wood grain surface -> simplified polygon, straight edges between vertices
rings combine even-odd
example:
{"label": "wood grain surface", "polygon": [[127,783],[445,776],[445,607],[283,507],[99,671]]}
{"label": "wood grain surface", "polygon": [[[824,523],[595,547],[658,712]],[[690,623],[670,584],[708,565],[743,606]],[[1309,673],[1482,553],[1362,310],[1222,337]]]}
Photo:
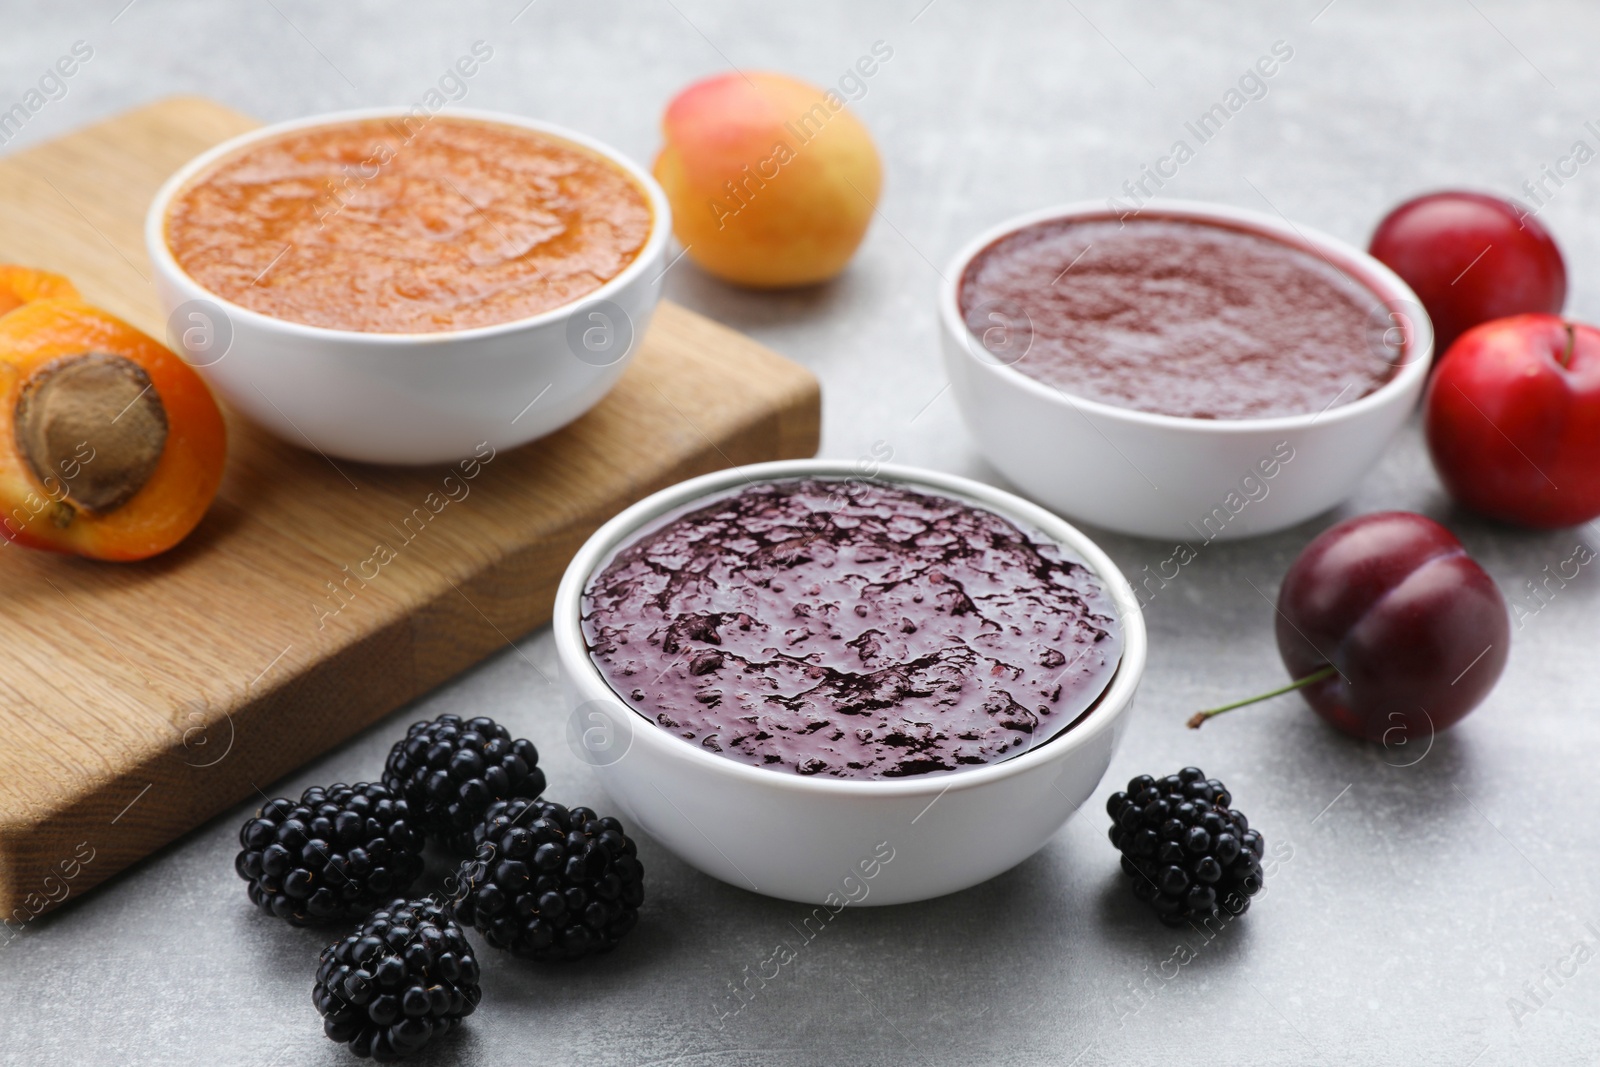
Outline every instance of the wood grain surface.
{"label": "wood grain surface", "polygon": [[[557,581],[571,554],[593,529],[625,505],[677,480],[733,464],[812,455],[819,439],[819,390],[812,374],[738,334],[672,304],[662,304],[622,382],[595,410],[558,434],[479,463],[470,479],[455,468],[402,469],[327,462],[229,417],[230,459],[219,499],[195,533],[174,551],[142,564],[105,564],[0,545],[0,918],[18,923],[97,883],[548,619]],[[164,339],[142,241],[143,212],[159,184],[193,154],[257,124],[208,100],[174,97],[0,161],[0,258],[67,273],[89,300]],[[423,504],[431,493],[449,498],[437,514]],[[394,556],[372,575],[380,545]]]}

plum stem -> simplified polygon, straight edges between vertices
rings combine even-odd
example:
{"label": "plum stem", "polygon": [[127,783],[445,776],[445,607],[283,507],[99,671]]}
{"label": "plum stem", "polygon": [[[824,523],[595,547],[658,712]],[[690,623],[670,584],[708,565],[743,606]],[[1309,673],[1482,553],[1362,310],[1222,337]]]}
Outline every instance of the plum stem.
{"label": "plum stem", "polygon": [[1186,722],[1190,729],[1199,729],[1209,718],[1237,708],[1269,699],[1327,679],[1337,673],[1337,668],[1330,664],[1289,684],[1274,690],[1218,707],[1197,712]]}
{"label": "plum stem", "polygon": [[1570,369],[1570,362],[1575,348],[1575,332],[1572,324],[1563,322],[1566,335],[1566,341],[1559,362],[1564,369]]}

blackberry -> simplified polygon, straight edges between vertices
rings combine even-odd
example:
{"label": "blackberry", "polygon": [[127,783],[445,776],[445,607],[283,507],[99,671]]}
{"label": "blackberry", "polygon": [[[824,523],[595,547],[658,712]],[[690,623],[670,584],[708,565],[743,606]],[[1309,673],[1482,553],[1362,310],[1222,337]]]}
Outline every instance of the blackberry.
{"label": "blackberry", "polygon": [[634,842],[625,836],[621,822],[583,807],[567,808],[540,800],[514,799],[493,804],[474,834],[479,846],[475,858],[462,863],[454,895],[456,918],[482,932],[490,945],[539,961],[568,960],[609,951],[635,924],[643,895],[643,871]]}
{"label": "blackberry", "polygon": [[262,910],[299,926],[361,918],[376,904],[406,891],[422,872],[424,837],[411,821],[407,802],[381,783],[360,783],[307,788],[298,803],[282,797],[270,800],[240,830],[242,850],[236,858],[236,873],[248,882],[248,895]]}
{"label": "blackberry", "polygon": [[448,713],[430,722],[416,722],[390,752],[383,778],[384,783],[404,796],[418,816],[423,830],[463,857],[474,854],[473,830],[493,802],[514,798],[536,798],[544,792],[546,782],[534,744],[524,739],[513,740],[507,730],[487,716],[465,720]]}
{"label": "blackberry", "polygon": [[1132,878],[1134,895],[1149,904],[1167,925],[1201,924],[1208,919],[1242,915],[1262,885],[1264,841],[1241,812],[1230,808],[1232,795],[1218,779],[1208,779],[1197,767],[1189,767],[1159,780],[1145,774],[1130,781],[1127,790],[1113,793],[1106,806],[1112,818],[1111,841],[1122,853],[1122,868]]}
{"label": "blackberry", "polygon": [[335,1042],[348,1043],[355,1055],[388,1062],[415,1052],[434,1037],[449,1032],[474,1011],[481,998],[479,967],[461,928],[442,906],[427,900],[395,899],[371,914],[355,932],[323,949],[311,998],[324,1021],[324,1033]]}

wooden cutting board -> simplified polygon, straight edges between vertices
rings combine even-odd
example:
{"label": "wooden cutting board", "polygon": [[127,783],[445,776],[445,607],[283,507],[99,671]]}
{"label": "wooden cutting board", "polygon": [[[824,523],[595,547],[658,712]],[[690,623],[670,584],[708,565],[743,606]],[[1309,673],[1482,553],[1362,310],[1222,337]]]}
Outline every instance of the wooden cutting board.
{"label": "wooden cutting board", "polygon": [[[80,893],[548,619],[558,578],[575,549],[604,520],[640,497],[684,478],[734,464],[813,455],[819,439],[819,388],[811,373],[732,331],[672,304],[662,304],[622,382],[594,411],[563,431],[483,464],[464,498],[447,505],[419,531],[405,522],[449,471],[328,463],[229,417],[230,457],[220,496],[201,526],[178,549],[141,564],[103,564],[0,544],[0,908],[2,942],[33,916]],[[175,97],[0,161],[0,258],[70,275],[87,298],[159,338],[164,334],[142,241],[143,212],[160,183],[193,155],[257,123],[205,99]],[[370,582],[349,579],[381,542],[397,552]]]}

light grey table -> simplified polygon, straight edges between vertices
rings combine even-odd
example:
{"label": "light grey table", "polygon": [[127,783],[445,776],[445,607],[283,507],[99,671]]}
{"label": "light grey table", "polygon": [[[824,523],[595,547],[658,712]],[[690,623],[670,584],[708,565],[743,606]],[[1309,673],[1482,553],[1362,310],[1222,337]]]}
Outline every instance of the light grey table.
{"label": "light grey table", "polygon": [[[1188,1063],[1510,1065],[1600,1062],[1600,869],[1598,577],[1587,569],[1518,630],[1509,666],[1493,697],[1421,759],[1348,742],[1289,697],[1189,733],[1188,711],[1279,682],[1268,596],[1300,546],[1339,515],[1398,506],[1447,521],[1514,599],[1591,532],[1516,533],[1461,514],[1443,496],[1412,426],[1341,512],[1260,541],[1211,546],[1148,609],[1153,654],[1126,742],[1096,798],[1037,855],[989,884],[937,901],[888,909],[848,908],[737,1015],[729,986],[757,968],[806,910],[713,882],[645,842],[649,898],[638,929],[617,953],[586,966],[544,969],[487,954],[482,1011],[425,1062],[485,1064],[1056,1064]],[[1427,187],[1466,184],[1513,195],[1582,138],[1597,148],[1600,9],[1572,2],[1316,0],[1227,11],[1219,4],[814,0],[781,8],[699,0],[390,2],[143,0],[50,6],[6,0],[0,44],[0,108],[80,39],[94,56],[10,144],[19,147],[168,92],[199,91],[266,119],[419,98],[476,39],[495,50],[462,103],[529,113],[584,129],[648,161],[664,101],[688,80],[729,67],[780,69],[831,84],[879,40],[894,50],[855,105],[878,139],[888,168],[880,216],[846,276],[812,291],[774,295],[734,292],[681,263],[669,276],[671,295],[814,368],[825,384],[824,455],[851,459],[886,441],[896,460],[994,479],[963,432],[939,367],[931,296],[945,259],[971,234],[1025,208],[1117,194],[1280,40],[1294,55],[1167,186],[1166,193],[1273,210],[1361,244],[1388,204]],[[308,994],[322,934],[269,923],[250,908],[231,866],[243,805],[22,933],[0,951],[0,1060],[10,1063],[297,1065],[352,1062],[322,1035]],[[1130,898],[1105,835],[1101,803],[1116,781],[1193,762],[1225,780],[1269,841],[1293,845],[1257,907],[1211,942],[1166,930]],[[270,790],[377,775],[387,746],[411,720],[445,711],[493,715],[540,746],[555,796],[606,806],[588,769],[568,750],[549,634],[539,631]],[[1568,252],[1574,314],[1600,314],[1600,163],[1552,190],[1543,214]],[[1171,546],[1104,534],[1102,544],[1131,573],[1165,558]]]}

